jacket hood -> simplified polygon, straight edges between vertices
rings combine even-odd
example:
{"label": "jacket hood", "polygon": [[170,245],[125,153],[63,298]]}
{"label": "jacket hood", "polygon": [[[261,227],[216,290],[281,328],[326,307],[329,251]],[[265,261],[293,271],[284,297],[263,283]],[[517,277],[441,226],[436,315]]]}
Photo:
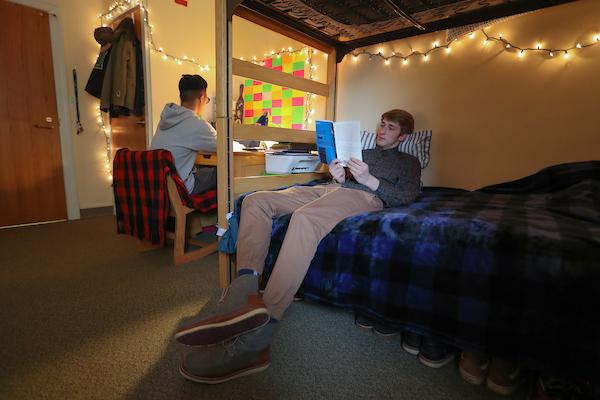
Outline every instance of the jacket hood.
{"label": "jacket hood", "polygon": [[164,108],[161,114],[161,118],[159,123],[158,128],[162,130],[167,130],[172,128],[178,125],[184,121],[191,118],[198,118],[195,113],[191,110],[187,108],[181,106],[174,103],[168,103]]}

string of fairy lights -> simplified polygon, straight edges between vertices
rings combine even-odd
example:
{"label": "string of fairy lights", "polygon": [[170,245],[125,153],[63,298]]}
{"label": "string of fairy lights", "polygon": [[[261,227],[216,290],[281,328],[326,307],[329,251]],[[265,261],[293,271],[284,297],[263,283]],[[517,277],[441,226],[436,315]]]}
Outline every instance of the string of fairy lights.
{"label": "string of fairy lights", "polygon": [[[97,15],[101,22],[102,26],[106,26],[132,8],[139,6],[148,37],[147,41],[150,49],[154,53],[159,53],[163,61],[171,61],[179,65],[183,65],[185,63],[194,65],[201,72],[207,72],[212,68],[207,64],[198,62],[195,58],[186,55],[178,56],[171,53],[156,44],[154,37],[154,26],[150,23],[149,10],[144,1],[138,0],[119,0],[112,3],[107,12]],[[306,53],[306,59],[305,64],[307,64],[308,79],[313,80],[317,79],[315,74],[317,67],[313,62],[313,56],[319,52],[315,49],[304,47],[295,50],[291,47],[283,48],[279,51],[272,50],[263,54],[263,59],[257,59],[256,55],[247,61],[259,65],[265,65],[264,59],[269,57],[274,58],[278,58],[284,55],[292,55],[302,53]],[[98,107],[97,112],[97,117],[98,129],[105,135],[106,153],[104,164],[105,172],[112,178],[112,172],[111,161],[112,157],[111,142],[111,129],[109,124],[106,124],[102,113]],[[316,96],[315,94],[305,93],[304,98],[305,107],[304,122],[303,128],[312,123],[315,111],[312,106],[313,101]],[[327,53],[323,53],[323,57],[327,58]],[[239,59],[245,60],[243,56]]]}
{"label": "string of fairy lights", "polygon": [[[550,58],[562,55],[563,58],[569,59],[572,53],[577,50],[583,49],[600,44],[600,34],[593,35],[592,40],[587,43],[575,42],[571,47],[565,48],[553,48],[545,47],[541,42],[537,42],[533,47],[525,47],[517,45],[509,40],[500,33],[496,36],[490,34],[483,29],[479,30],[483,35],[482,45],[486,46],[491,43],[498,43],[502,45],[504,51],[516,53],[519,58],[523,58],[528,53],[535,53],[544,55]],[[422,51],[411,49],[410,53],[404,54],[393,51],[390,55],[385,55],[383,47],[380,47],[376,53],[365,49],[351,53],[353,62],[357,62],[360,56],[366,56],[370,59],[377,57],[383,61],[385,65],[389,65],[393,59],[400,59],[403,66],[409,64],[411,58],[420,58],[425,62],[430,61],[430,54],[441,51],[450,54],[452,50],[452,45],[461,40],[458,38],[442,44],[438,41],[434,41],[431,48]],[[477,37],[475,32],[472,32],[467,35],[469,39],[473,40]]]}
{"label": "string of fairy lights", "polygon": [[105,124],[104,117],[98,105],[97,110],[96,119],[98,124],[99,130],[103,133],[105,140],[105,152],[104,167],[104,171],[108,179],[112,181],[112,167],[111,163],[112,157],[112,136],[111,129],[110,125]]}
{"label": "string of fairy lights", "polygon": [[[102,26],[106,26],[132,8],[139,6],[148,37],[147,41],[151,52],[159,54],[164,61],[171,61],[179,65],[188,64],[194,65],[201,72],[208,72],[211,68],[208,64],[199,62],[195,58],[184,55],[179,56],[169,52],[157,45],[154,39],[154,26],[150,23],[149,10],[144,0],[116,0],[109,7],[108,11],[98,15]],[[520,46],[510,41],[499,32],[496,36],[488,33],[485,29],[479,30],[483,36],[482,45],[486,46],[492,43],[502,44],[504,51],[515,53],[518,58],[523,58],[528,52],[543,55],[549,58],[556,58],[561,57],[568,60],[574,52],[600,44],[600,34],[593,35],[592,40],[586,43],[576,42],[569,48],[560,48],[546,47],[540,41],[532,47]],[[385,65],[390,65],[392,60],[399,59],[403,66],[409,64],[411,59],[418,58],[427,63],[431,58],[431,54],[442,51],[449,55],[452,51],[453,45],[462,39],[458,38],[447,42],[434,41],[431,47],[425,50],[412,50],[405,54],[393,51],[387,56],[382,46],[375,52],[364,49],[350,53],[353,62],[358,62],[360,56],[366,56],[370,59],[377,58],[383,61]],[[313,57],[318,54],[318,50],[307,47],[296,49],[290,47],[263,53],[262,60],[253,55],[248,61],[258,65],[265,65],[265,59],[269,57],[280,57],[284,55],[292,55],[305,52],[308,75],[308,79],[315,80],[317,67],[313,61]],[[112,169],[111,130],[110,125],[105,123],[104,117],[98,107],[97,112],[98,129],[104,134],[106,155],[104,170],[112,180]],[[315,111],[312,106],[316,94],[304,93],[305,106],[304,128],[312,124]],[[476,31],[465,35],[472,40],[476,39]],[[323,56],[327,58],[327,53],[322,52]],[[239,59],[245,60],[244,56]]]}

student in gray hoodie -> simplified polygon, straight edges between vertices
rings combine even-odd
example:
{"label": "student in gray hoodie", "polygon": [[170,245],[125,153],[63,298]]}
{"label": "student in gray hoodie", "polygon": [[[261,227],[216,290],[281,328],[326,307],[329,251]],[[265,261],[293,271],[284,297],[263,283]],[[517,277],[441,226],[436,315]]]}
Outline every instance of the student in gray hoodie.
{"label": "student in gray hoodie", "polygon": [[206,93],[207,81],[198,75],[183,75],[179,82],[179,87],[181,106],[173,103],[166,104],[162,112],[160,121],[150,147],[152,150],[165,149],[172,153],[176,168],[187,189],[189,194],[198,194],[216,187],[217,181],[216,167],[195,167],[195,160],[198,152],[216,152],[216,130],[201,117],[204,108],[210,100]]}

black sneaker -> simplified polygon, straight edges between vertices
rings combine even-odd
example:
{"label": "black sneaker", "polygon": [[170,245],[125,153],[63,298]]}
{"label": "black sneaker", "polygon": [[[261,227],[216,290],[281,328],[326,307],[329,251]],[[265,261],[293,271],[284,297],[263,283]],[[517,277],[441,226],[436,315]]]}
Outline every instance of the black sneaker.
{"label": "black sneaker", "polygon": [[432,368],[440,368],[452,361],[455,357],[455,353],[453,349],[442,342],[431,337],[425,337],[422,342],[418,359],[422,364]]}
{"label": "black sneaker", "polygon": [[373,329],[375,325],[375,321],[374,320],[363,315],[357,314],[356,313],[355,322],[356,326],[360,328],[365,330],[369,330],[369,331]]}
{"label": "black sneaker", "polygon": [[415,356],[419,354],[423,336],[409,331],[404,331],[402,334],[402,348],[410,354]]}
{"label": "black sneaker", "polygon": [[379,336],[387,339],[398,335],[401,333],[400,329],[394,328],[388,325],[382,324],[378,322],[374,326],[373,330],[375,334]]}

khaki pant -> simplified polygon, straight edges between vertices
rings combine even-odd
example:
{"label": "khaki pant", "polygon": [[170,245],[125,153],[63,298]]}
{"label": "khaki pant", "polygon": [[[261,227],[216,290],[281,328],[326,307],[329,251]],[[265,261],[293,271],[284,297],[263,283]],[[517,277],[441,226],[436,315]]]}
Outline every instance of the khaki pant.
{"label": "khaki pant", "polygon": [[263,300],[273,318],[280,319],[287,308],[291,303],[305,276],[320,241],[343,219],[364,212],[377,211],[383,208],[382,201],[374,195],[364,191],[344,188],[337,184],[292,187],[285,190],[257,192],[247,196],[243,201],[237,247],[237,269],[247,268],[262,273],[270,242],[273,218],[293,213],[278,257],[264,294]]}

